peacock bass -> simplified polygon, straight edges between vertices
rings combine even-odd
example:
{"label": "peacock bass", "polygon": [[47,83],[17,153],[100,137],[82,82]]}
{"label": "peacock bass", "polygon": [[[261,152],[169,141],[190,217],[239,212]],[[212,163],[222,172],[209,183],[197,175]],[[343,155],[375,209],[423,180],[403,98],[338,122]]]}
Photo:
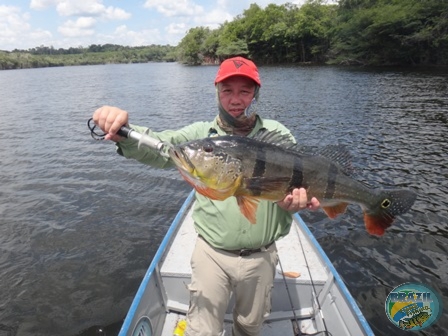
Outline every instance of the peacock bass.
{"label": "peacock bass", "polygon": [[413,191],[404,189],[372,189],[351,177],[344,167],[347,166],[347,156],[336,146],[329,146],[322,152],[311,153],[291,143],[290,138],[277,132],[262,130],[254,138],[227,135],[207,138],[188,142],[170,147],[169,154],[185,180],[193,186],[197,192],[214,200],[224,200],[232,195],[236,198],[242,214],[252,223],[256,223],[256,212],[259,200],[269,200],[275,202],[281,200],[295,188],[305,187],[309,199],[316,197],[320,202],[322,208],[330,218],[334,218],[339,214],[344,213],[347,206],[352,203],[360,205],[364,213],[364,220],[367,231],[374,235],[383,235],[386,228],[390,227],[395,217],[408,211],[416,200],[416,195]]}

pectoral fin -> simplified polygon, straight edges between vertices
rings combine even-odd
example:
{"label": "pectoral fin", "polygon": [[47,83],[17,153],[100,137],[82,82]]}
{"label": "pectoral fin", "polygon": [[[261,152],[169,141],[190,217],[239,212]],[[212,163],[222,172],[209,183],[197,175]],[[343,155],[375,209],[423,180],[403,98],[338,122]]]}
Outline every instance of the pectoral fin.
{"label": "pectoral fin", "polygon": [[255,224],[256,222],[256,212],[258,207],[259,201],[258,199],[247,197],[241,196],[237,196],[236,198],[242,214],[248,219],[251,224]]}
{"label": "pectoral fin", "polygon": [[348,205],[348,203],[340,203],[330,206],[322,206],[322,208],[329,218],[333,219],[337,217],[338,215],[343,213],[345,212]]}

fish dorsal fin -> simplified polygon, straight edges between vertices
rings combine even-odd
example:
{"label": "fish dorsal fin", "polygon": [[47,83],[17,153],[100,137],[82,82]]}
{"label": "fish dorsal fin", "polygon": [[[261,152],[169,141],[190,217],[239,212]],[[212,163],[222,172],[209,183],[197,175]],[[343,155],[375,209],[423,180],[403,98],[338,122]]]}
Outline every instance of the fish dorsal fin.
{"label": "fish dorsal fin", "polygon": [[281,133],[280,131],[270,131],[265,128],[261,128],[253,137],[253,139],[278,146],[284,147],[287,148],[293,148],[297,145],[294,142],[294,141],[290,135]]}
{"label": "fish dorsal fin", "polygon": [[305,156],[320,156],[325,158],[331,161],[336,164],[340,167],[342,172],[350,176],[354,174],[355,170],[352,164],[352,157],[346,145],[338,144],[334,145],[317,146],[305,145],[297,145],[293,148],[289,148]]}
{"label": "fish dorsal fin", "polygon": [[337,144],[335,145],[327,145],[318,149],[317,154],[326,158],[338,164],[343,170],[347,175],[352,175],[354,172],[354,168],[352,164],[352,156],[346,146],[341,144]]}
{"label": "fish dorsal fin", "polygon": [[280,131],[270,131],[265,128],[261,128],[254,136],[253,139],[264,142],[287,149],[295,151],[303,155],[313,156],[316,155],[324,157],[338,164],[347,175],[352,175],[354,171],[352,164],[352,157],[346,146],[341,144],[331,145],[326,145],[321,147],[302,145],[295,144],[290,135],[281,133]]}

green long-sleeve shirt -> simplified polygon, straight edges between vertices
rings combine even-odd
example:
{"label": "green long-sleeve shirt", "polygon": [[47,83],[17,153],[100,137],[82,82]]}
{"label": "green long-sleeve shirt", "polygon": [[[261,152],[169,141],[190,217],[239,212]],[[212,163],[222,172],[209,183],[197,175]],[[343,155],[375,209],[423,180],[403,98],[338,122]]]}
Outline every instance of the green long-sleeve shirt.
{"label": "green long-sleeve shirt", "polygon": [[[208,243],[217,248],[231,250],[246,248],[260,248],[285,235],[289,232],[292,218],[291,214],[270,201],[261,201],[258,207],[256,224],[251,224],[241,213],[235,197],[230,197],[223,201],[215,201],[196,193],[196,201],[193,213],[193,218],[196,230]],[[211,122],[197,122],[177,130],[168,130],[160,132],[153,132],[143,127],[131,125],[132,128],[139,132],[149,131],[149,136],[174,144],[178,144],[188,141],[205,138],[210,135],[210,131],[214,130],[218,135],[225,135],[224,131],[218,126],[217,119]],[[142,163],[161,168],[174,167],[173,162],[168,158],[161,156],[157,151],[147,148],[137,148],[137,141],[130,139],[126,139],[117,143],[117,152],[125,157],[135,159]],[[248,136],[253,136],[262,128],[273,131],[278,131],[290,135],[292,140],[295,141],[292,135],[287,128],[277,121],[258,118],[255,127]]]}

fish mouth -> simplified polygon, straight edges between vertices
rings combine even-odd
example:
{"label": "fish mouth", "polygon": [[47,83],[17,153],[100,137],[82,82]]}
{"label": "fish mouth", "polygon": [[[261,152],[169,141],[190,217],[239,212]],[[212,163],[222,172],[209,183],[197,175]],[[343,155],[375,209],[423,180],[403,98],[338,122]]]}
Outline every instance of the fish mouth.
{"label": "fish mouth", "polygon": [[182,169],[191,174],[195,169],[195,167],[188,157],[184,152],[182,148],[178,148],[172,147],[169,150],[169,154],[172,160],[173,160],[177,167]]}

